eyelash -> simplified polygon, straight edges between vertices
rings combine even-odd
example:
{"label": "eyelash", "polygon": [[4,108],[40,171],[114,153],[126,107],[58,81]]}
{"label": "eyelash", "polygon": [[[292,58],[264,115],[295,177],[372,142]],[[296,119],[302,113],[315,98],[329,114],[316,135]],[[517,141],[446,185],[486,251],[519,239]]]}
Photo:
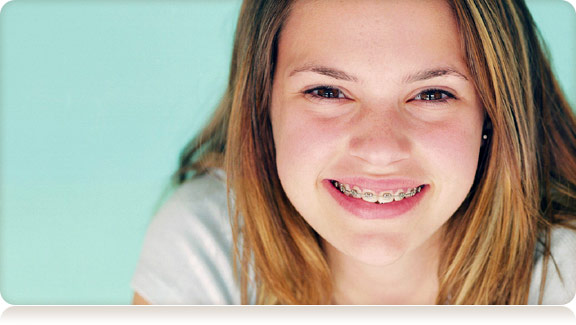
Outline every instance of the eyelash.
{"label": "eyelash", "polygon": [[[416,96],[409,100],[409,102],[416,100],[426,102],[426,104],[430,104],[445,103],[449,100],[454,99],[458,99],[453,94],[445,90],[440,89],[436,88],[429,88],[431,89],[426,89],[417,94]],[[306,96],[307,95],[316,100],[327,100],[331,101],[348,99],[342,90],[336,87],[328,86],[318,86],[307,90],[303,92]],[[323,96],[318,94],[318,91],[330,91],[331,93],[338,92],[342,97],[329,97]],[[440,94],[440,98],[438,99],[422,99],[424,95],[428,95],[428,98],[433,94]]]}
{"label": "eyelash", "polygon": [[[327,100],[331,101],[348,99],[344,93],[343,91],[338,88],[330,86],[319,86],[303,91],[304,94],[309,96],[314,99],[319,100]],[[344,97],[327,97],[317,94],[318,91],[323,91],[340,92],[338,93]]]}
{"label": "eyelash", "polygon": [[[452,99],[456,99],[456,97],[451,93],[445,90],[434,88],[430,88],[432,89],[427,89],[422,91],[419,93],[413,98],[409,101],[417,100],[425,102],[427,102],[426,104],[446,103],[447,101]],[[441,97],[442,98],[436,99],[422,99],[422,95],[428,94],[429,97],[432,93],[439,93]]]}

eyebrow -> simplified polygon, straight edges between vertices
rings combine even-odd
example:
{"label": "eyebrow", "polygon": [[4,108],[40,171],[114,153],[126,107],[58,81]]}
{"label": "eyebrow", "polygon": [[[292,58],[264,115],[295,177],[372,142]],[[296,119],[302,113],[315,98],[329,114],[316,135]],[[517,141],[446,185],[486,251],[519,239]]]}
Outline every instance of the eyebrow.
{"label": "eyebrow", "polygon": [[314,65],[305,65],[305,66],[295,69],[291,72],[289,76],[291,77],[296,74],[302,72],[313,72],[333,78],[341,80],[357,82],[358,80],[357,78],[344,72],[340,70],[324,66]]}
{"label": "eyebrow", "polygon": [[[440,68],[436,68],[424,70],[406,76],[403,80],[404,83],[411,83],[430,79],[443,76],[454,76],[468,81],[468,79],[465,75],[450,67],[442,67]],[[291,77],[296,74],[302,72],[312,72],[327,76],[336,79],[357,82],[358,78],[338,69],[319,65],[313,65],[309,64],[293,70],[289,75]]]}
{"label": "eyebrow", "polygon": [[404,83],[409,83],[426,80],[438,77],[445,76],[449,75],[458,77],[468,81],[468,78],[463,74],[452,68],[448,67],[429,69],[417,72],[408,76],[403,79]]}

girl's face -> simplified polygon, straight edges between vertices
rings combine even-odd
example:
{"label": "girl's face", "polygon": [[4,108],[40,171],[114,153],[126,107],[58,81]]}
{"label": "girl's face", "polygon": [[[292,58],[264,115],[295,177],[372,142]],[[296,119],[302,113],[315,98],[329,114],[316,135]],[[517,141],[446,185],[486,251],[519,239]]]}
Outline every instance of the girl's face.
{"label": "girl's face", "polygon": [[484,113],[467,66],[455,19],[448,4],[443,1],[403,0],[396,1],[364,0],[306,0],[296,2],[281,34],[272,94],[271,116],[279,177],[288,198],[313,229],[322,237],[327,248],[366,263],[377,265],[390,264],[411,251],[437,241],[442,227],[462,203],[472,186],[481,145]]}

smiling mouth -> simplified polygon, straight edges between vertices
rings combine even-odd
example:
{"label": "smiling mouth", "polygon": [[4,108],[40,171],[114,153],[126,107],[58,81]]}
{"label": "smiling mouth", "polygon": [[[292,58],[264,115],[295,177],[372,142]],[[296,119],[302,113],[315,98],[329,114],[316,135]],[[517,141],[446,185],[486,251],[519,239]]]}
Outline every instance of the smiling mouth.
{"label": "smiling mouth", "polygon": [[404,188],[392,190],[382,191],[378,193],[369,189],[362,189],[357,186],[351,186],[348,184],[344,184],[334,180],[330,180],[331,184],[342,193],[350,197],[363,200],[367,202],[379,204],[384,204],[409,198],[419,194],[425,185],[421,185],[413,188]]}

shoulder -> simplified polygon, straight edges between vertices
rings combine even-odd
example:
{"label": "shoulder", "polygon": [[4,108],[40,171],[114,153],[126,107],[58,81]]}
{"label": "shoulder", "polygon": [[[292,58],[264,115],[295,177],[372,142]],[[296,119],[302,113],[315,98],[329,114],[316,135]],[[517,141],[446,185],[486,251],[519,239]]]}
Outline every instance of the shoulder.
{"label": "shoulder", "polygon": [[[555,226],[551,232],[551,243],[550,247],[551,257],[548,262],[545,286],[543,298],[543,304],[565,304],[571,301],[574,297],[576,293],[576,231],[565,227]],[[532,277],[529,298],[529,304],[537,304],[539,295],[541,280],[544,264],[544,259],[541,244],[535,254],[535,262]]]}
{"label": "shoulder", "polygon": [[141,254],[132,283],[133,289],[152,304],[239,304],[239,294],[234,280],[232,262],[232,234],[228,211],[226,186],[224,173],[218,170],[214,170],[209,173],[195,177],[181,185],[164,204],[152,220],[145,237]]}
{"label": "shoulder", "polygon": [[229,234],[225,230],[229,228],[227,197],[225,175],[221,170],[213,170],[206,174],[200,175],[180,185],[168,200],[164,204],[153,219],[152,224],[158,223],[170,225],[174,226],[175,230],[185,231],[191,229],[187,227],[178,227],[180,226],[191,225],[207,227],[213,232],[225,234]]}

